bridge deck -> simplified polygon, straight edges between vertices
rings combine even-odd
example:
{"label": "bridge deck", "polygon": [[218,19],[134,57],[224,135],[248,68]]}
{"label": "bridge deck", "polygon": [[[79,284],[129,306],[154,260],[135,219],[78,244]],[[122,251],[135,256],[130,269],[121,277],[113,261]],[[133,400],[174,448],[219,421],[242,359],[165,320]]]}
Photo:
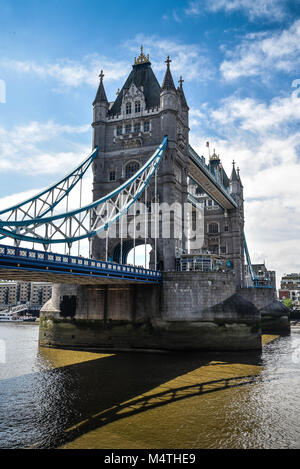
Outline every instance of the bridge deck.
{"label": "bridge deck", "polygon": [[129,283],[160,284],[161,280],[161,272],[154,270],[146,269],[142,267],[124,265],[92,259],[27,249],[25,248],[0,245],[0,278],[8,280],[41,281],[56,283],[81,284],[118,283]]}

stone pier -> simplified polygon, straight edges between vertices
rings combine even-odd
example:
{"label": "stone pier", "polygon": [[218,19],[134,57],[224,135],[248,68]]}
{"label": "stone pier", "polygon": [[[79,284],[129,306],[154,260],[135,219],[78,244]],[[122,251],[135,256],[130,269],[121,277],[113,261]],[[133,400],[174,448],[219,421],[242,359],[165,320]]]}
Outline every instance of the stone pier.
{"label": "stone pier", "polygon": [[170,350],[256,350],[261,348],[260,314],[257,308],[241,295],[236,294],[235,277],[232,273],[209,272],[169,272],[163,274],[163,288],[155,285],[133,285],[127,284],[90,286],[54,285],[52,299],[45,304],[41,312],[40,325],[40,344],[44,346],[105,349],[112,350],[159,349]]}

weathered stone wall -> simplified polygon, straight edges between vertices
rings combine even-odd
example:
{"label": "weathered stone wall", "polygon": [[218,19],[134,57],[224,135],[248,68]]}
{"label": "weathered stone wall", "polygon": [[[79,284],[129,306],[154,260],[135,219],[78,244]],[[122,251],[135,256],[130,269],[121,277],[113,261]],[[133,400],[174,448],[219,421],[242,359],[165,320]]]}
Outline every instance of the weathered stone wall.
{"label": "weathered stone wall", "polygon": [[163,285],[161,299],[161,311],[162,319],[171,320],[193,320],[201,318],[201,310],[221,302],[236,292],[236,287],[234,274],[230,272],[225,273],[219,272],[165,272],[163,275]]}
{"label": "weathered stone wall", "polygon": [[273,289],[267,288],[243,288],[238,290],[238,293],[246,299],[252,303],[259,309],[260,309],[272,302],[276,297],[276,290],[272,288]]}
{"label": "weathered stone wall", "polygon": [[286,335],[290,333],[290,310],[282,303],[278,300],[274,300],[268,304],[260,310],[261,314],[261,322],[262,332],[268,334],[273,334]]}
{"label": "weathered stone wall", "polygon": [[[48,346],[89,347],[123,350],[134,349],[203,350],[256,350],[261,347],[260,334],[260,313],[252,304],[235,294],[235,279],[232,273],[170,272],[164,274],[163,287],[144,285],[122,285],[81,286],[55,285],[53,289],[53,298],[42,308],[40,322],[40,344]],[[62,307],[62,300],[65,304],[76,295],[77,301],[71,303],[66,315]]]}

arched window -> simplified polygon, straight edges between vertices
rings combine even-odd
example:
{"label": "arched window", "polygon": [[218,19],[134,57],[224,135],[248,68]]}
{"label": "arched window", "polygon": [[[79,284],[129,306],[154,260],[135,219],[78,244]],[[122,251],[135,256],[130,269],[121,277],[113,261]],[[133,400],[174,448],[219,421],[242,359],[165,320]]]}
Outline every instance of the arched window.
{"label": "arched window", "polygon": [[141,110],[141,102],[139,101],[135,101],[135,113],[139,113]]}
{"label": "arched window", "polygon": [[219,229],[218,224],[216,223],[210,223],[208,226],[208,231],[211,235],[212,234],[218,233]]}
{"label": "arched window", "polygon": [[138,162],[133,161],[128,163],[127,164],[125,168],[125,176],[126,180],[133,176],[138,170],[140,166]]}
{"label": "arched window", "polygon": [[126,104],[126,115],[130,115],[131,113],[131,104],[132,103],[128,102]]}

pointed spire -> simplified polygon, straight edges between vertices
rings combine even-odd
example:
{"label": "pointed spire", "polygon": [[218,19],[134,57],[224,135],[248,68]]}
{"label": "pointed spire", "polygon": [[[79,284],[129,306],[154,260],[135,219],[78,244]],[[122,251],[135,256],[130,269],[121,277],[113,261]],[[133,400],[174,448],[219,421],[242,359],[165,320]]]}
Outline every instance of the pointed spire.
{"label": "pointed spire", "polygon": [[185,96],[182,84],[183,84],[184,81],[181,75],[179,81],[179,86],[177,90],[179,94],[181,101],[183,107],[189,109]]}
{"label": "pointed spire", "polygon": [[235,169],[235,161],[233,160],[232,164],[233,166],[231,175],[230,180],[231,182],[236,181],[238,181],[239,180]]}
{"label": "pointed spire", "polygon": [[96,96],[94,101],[93,104],[94,106],[96,103],[105,102],[109,103],[108,102],[105,91],[103,83],[104,74],[102,69],[99,76],[100,80],[100,82]]}
{"label": "pointed spire", "polygon": [[164,62],[167,64],[167,68],[162,85],[162,90],[174,90],[176,91],[174,83],[170,69],[170,65],[171,61],[170,57],[168,56],[166,61]]}

